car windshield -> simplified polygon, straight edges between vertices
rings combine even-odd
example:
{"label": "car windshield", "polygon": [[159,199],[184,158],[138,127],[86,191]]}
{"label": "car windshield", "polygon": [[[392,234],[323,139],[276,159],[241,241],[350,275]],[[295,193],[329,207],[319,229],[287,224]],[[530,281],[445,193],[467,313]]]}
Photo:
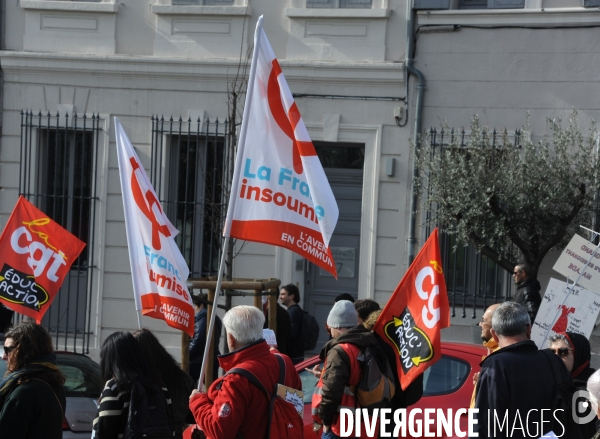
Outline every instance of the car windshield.
{"label": "car windshield", "polygon": [[103,387],[99,365],[89,358],[85,356],[76,354],[65,354],[57,353],[57,365],[66,379],[64,386],[66,397],[84,397],[97,398],[99,397]]}
{"label": "car windshield", "polygon": [[[319,378],[314,376],[314,375],[306,370],[299,372],[300,377],[302,382],[302,388],[304,395],[304,403],[311,403],[313,394],[317,383]],[[318,363],[321,369],[324,363]]]}

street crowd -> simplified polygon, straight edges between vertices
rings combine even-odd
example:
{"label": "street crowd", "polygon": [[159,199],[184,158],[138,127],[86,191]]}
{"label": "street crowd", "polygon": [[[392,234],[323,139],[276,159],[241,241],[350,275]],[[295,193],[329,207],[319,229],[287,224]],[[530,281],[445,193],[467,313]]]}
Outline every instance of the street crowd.
{"label": "street crowd", "polygon": [[[193,297],[195,312],[195,334],[191,341],[189,374],[183,371],[151,331],[115,332],[106,338],[100,351],[100,370],[105,384],[99,399],[92,435],[94,439],[182,437],[189,424],[196,424],[192,437],[218,439],[234,438],[303,437],[303,422],[286,419],[286,401],[273,411],[277,398],[272,389],[282,386],[290,392],[302,390],[302,383],[295,366],[304,360],[302,325],[304,318],[297,286],[290,284],[281,288],[279,298],[283,306],[277,305],[277,345],[268,345],[263,336],[267,311],[265,300],[262,309],[242,305],[231,308],[222,319],[216,318],[215,333],[218,341],[224,326],[228,353],[221,354],[218,343],[214,343],[214,383],[204,392],[197,389],[206,337],[208,298],[203,293]],[[560,332],[549,339],[550,349],[541,350],[530,340],[531,328],[541,301],[539,281],[531,277],[527,264],[518,264],[513,272],[518,291],[512,301],[492,305],[485,310],[480,323],[482,341],[488,350],[474,379],[471,408],[478,409],[476,430],[478,437],[538,438],[552,431],[559,437],[579,439],[598,438],[596,416],[588,417],[582,422],[573,414],[572,403],[578,390],[588,390],[583,399],[588,412],[600,417],[600,373],[590,367],[591,349],[587,338],[578,333]],[[423,374],[402,390],[396,367],[397,352],[371,329],[382,311],[378,303],[369,299],[355,301],[351,294],[337,296],[328,316],[326,328],[330,338],[319,354],[323,364],[307,370],[318,378],[312,399],[313,430],[324,439],[338,438],[341,434],[340,409],[361,407],[357,391],[370,354],[389,365],[380,370],[391,371],[390,390],[383,406],[393,410],[403,409],[418,402],[423,392]],[[66,406],[63,375],[58,369],[50,335],[41,325],[23,321],[5,332],[3,360],[7,362],[7,372],[0,386],[0,438],[57,439],[62,438],[62,424]],[[218,377],[219,366],[226,373]]]}

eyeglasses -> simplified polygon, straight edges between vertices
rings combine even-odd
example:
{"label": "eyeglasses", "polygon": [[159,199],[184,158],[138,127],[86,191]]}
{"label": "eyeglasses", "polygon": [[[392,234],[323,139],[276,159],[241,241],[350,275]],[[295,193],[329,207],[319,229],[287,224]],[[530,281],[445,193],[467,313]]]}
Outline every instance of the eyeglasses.
{"label": "eyeglasses", "polygon": [[16,348],[16,345],[9,345],[11,346],[4,345],[4,352],[7,356],[8,355]]}
{"label": "eyeglasses", "polygon": [[551,349],[553,352],[561,358],[565,358],[568,357],[569,353],[572,349],[566,348],[558,348],[556,349]]}

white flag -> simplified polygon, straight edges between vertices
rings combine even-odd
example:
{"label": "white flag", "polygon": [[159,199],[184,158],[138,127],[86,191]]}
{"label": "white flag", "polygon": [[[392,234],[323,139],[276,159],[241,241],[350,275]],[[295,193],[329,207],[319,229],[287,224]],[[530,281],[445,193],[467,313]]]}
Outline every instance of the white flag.
{"label": "white flag", "polygon": [[224,235],[288,248],[337,276],[335,264],[328,245],[338,219],[339,211],[333,194],[315,150],[275,55],[263,30],[261,16],[257,25],[253,60],[248,88],[234,175]]}
{"label": "white flag", "polygon": [[193,336],[194,330],[194,310],[186,282],[189,275],[189,270],[185,261],[174,240],[178,232],[165,215],[156,194],[140,161],[118,119],[114,117],[117,149],[128,245],[136,306],[137,311],[141,310],[143,315],[165,320],[168,325],[179,329]]}

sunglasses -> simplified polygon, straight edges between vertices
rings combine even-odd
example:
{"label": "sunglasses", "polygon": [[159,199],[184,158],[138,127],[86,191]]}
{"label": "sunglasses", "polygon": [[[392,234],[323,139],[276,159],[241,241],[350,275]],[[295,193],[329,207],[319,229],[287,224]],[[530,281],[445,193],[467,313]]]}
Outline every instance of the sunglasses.
{"label": "sunglasses", "polygon": [[571,352],[571,349],[567,348],[559,348],[557,349],[550,349],[557,355],[561,358],[565,358],[568,357],[569,353],[570,350]]}
{"label": "sunglasses", "polygon": [[7,356],[8,355],[16,348],[16,345],[14,345],[8,346],[4,345],[4,352]]}

